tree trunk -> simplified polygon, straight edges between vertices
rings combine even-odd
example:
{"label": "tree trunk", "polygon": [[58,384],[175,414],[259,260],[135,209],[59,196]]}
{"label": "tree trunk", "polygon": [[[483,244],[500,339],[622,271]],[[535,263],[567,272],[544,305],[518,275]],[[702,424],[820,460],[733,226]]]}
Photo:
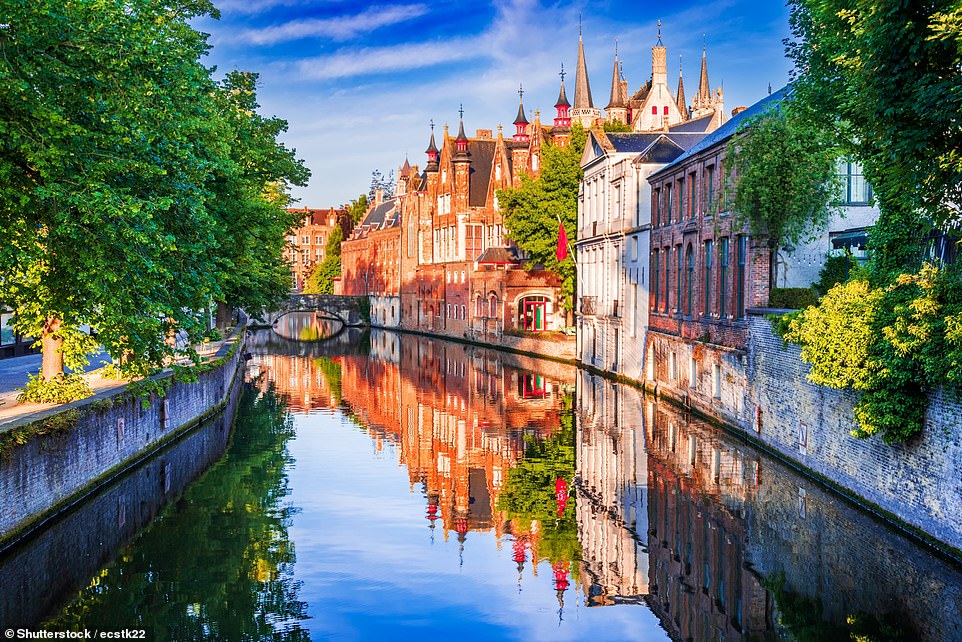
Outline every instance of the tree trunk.
{"label": "tree trunk", "polygon": [[224,332],[231,323],[233,319],[233,310],[226,302],[218,301],[216,311],[216,329]]}
{"label": "tree trunk", "polygon": [[44,324],[42,331],[42,356],[41,379],[48,382],[64,375],[64,361],[62,351],[63,340],[58,333],[61,326],[61,320],[56,317],[49,317]]}

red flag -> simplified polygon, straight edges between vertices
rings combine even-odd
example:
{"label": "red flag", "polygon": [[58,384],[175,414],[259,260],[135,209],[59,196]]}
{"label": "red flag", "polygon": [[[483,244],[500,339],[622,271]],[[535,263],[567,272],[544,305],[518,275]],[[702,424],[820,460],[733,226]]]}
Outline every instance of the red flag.
{"label": "red flag", "polygon": [[564,260],[568,255],[568,241],[565,230],[562,223],[559,222],[559,226],[558,243],[556,253],[556,257],[559,262]]}

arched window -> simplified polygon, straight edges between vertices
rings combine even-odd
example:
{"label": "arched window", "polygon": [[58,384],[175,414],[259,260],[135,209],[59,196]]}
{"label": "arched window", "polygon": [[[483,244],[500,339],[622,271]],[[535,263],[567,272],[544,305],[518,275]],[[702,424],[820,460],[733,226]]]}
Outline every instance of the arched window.
{"label": "arched window", "polygon": [[689,244],[686,252],[687,274],[687,290],[686,311],[686,315],[691,316],[692,312],[693,302],[694,258],[692,245]]}
{"label": "arched window", "polygon": [[497,295],[493,292],[488,295],[488,316],[491,318],[498,318],[498,302]]}
{"label": "arched window", "polygon": [[480,294],[476,298],[476,308],[475,317],[484,317],[484,309],[483,300]]}

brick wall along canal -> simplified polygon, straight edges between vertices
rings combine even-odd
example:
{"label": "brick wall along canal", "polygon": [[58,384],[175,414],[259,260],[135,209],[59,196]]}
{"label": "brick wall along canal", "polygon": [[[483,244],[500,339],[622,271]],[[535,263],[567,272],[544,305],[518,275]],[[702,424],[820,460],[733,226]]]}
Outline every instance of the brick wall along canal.
{"label": "brick wall along canal", "polygon": [[[112,555],[90,552],[58,604],[42,602],[43,582],[4,583],[4,618],[44,619],[49,630],[145,628],[152,639],[302,639],[338,636],[354,639],[406,639],[431,635],[461,639],[772,640],[789,626],[799,639],[848,639],[851,632],[892,634],[887,639],[950,641],[961,639],[962,575],[957,567],[726,433],[627,387],[563,365],[461,344],[383,332],[331,342],[290,342],[263,330],[248,342],[254,353],[227,453],[147,526],[129,517],[140,533],[113,541]],[[0,569],[21,568],[32,553],[26,549]],[[172,501],[153,483],[154,502]],[[114,525],[90,519],[93,530],[112,530]],[[90,506],[96,515],[117,510],[109,507]],[[43,603],[43,615],[21,605]],[[77,537],[77,547],[91,547],[90,538]]]}

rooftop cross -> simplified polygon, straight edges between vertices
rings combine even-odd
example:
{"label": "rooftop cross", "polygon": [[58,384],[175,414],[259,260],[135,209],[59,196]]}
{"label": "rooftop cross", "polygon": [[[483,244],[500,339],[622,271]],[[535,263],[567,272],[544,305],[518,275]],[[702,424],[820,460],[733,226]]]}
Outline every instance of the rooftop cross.
{"label": "rooftop cross", "polygon": [[459,117],[463,119],[463,111],[464,113],[463,107],[463,103],[461,104],[459,104]]}
{"label": "rooftop cross", "polygon": [[662,36],[661,32],[662,22],[660,18],[657,22],[658,33],[657,34],[658,41],[657,42],[657,46],[663,46],[662,41]]}
{"label": "rooftop cross", "polygon": [[561,64],[561,70],[559,74],[561,78],[562,83],[564,82],[564,78],[566,74],[565,70],[564,72],[563,61]]}

